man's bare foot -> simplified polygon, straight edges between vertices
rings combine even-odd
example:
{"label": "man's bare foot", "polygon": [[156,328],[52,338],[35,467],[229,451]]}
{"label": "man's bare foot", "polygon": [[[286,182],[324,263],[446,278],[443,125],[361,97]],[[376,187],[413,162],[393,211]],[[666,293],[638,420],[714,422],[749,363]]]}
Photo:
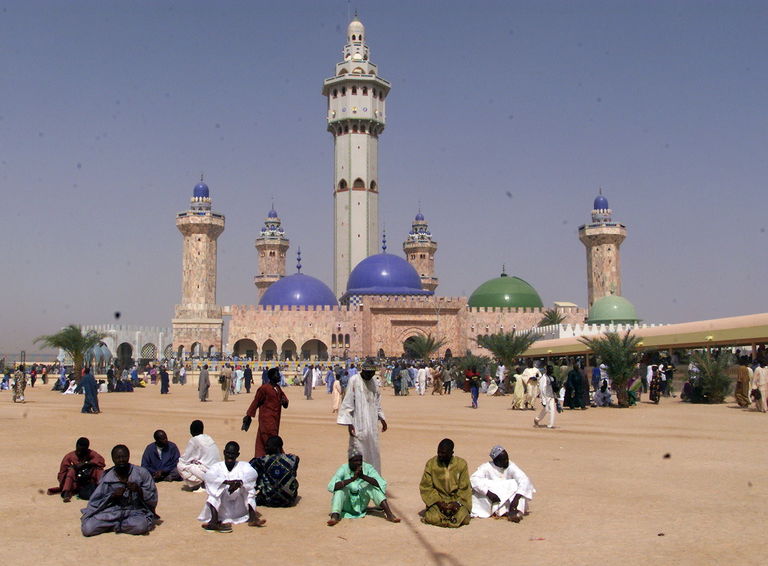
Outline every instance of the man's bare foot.
{"label": "man's bare foot", "polygon": [[62,499],[64,503],[68,503],[71,502],[72,496],[73,495],[69,492],[64,491],[61,495],[62,495]]}
{"label": "man's bare foot", "polygon": [[248,521],[248,526],[253,527],[261,527],[265,526],[266,522],[266,519],[257,518],[252,520]]}
{"label": "man's bare foot", "polygon": [[335,513],[331,514],[330,518],[327,522],[327,526],[331,526],[330,527],[334,526],[339,523],[341,519],[339,514]]}
{"label": "man's bare foot", "polygon": [[523,513],[518,510],[519,511],[510,511],[508,515],[509,522],[510,521],[515,523],[519,523],[523,518]]}
{"label": "man's bare foot", "polygon": [[392,516],[388,516],[387,515],[386,520],[393,523],[400,523],[401,521],[401,519],[393,515]]}

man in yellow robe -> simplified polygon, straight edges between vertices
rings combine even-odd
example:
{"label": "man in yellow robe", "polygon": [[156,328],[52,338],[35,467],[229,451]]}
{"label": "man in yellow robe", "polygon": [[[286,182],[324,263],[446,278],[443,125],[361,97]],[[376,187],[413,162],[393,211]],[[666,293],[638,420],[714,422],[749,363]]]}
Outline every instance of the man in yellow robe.
{"label": "man in yellow robe", "polygon": [[443,527],[456,528],[469,523],[472,506],[472,490],[466,461],[453,455],[454,444],[452,440],[446,438],[439,443],[436,456],[427,461],[420,484],[420,494],[426,506],[422,522]]}

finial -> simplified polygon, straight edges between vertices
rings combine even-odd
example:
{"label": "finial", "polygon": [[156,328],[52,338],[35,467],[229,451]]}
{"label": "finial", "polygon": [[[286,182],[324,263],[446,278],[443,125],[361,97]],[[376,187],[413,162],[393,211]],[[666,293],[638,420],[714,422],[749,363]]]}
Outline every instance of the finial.
{"label": "finial", "polygon": [[386,231],[384,231],[382,237],[382,252],[385,253],[386,253],[387,246],[386,241]]}
{"label": "finial", "polygon": [[505,269],[505,264],[502,264],[502,268],[501,277],[507,277],[506,268]]}
{"label": "finial", "polygon": [[204,175],[202,171],[200,177],[200,182],[203,183],[204,181]]}
{"label": "finial", "polygon": [[599,187],[599,195],[602,195],[602,187]]}
{"label": "finial", "polygon": [[297,266],[297,272],[300,273],[302,268],[301,261],[301,249],[302,248],[298,247],[297,254],[297,263],[296,268]]}

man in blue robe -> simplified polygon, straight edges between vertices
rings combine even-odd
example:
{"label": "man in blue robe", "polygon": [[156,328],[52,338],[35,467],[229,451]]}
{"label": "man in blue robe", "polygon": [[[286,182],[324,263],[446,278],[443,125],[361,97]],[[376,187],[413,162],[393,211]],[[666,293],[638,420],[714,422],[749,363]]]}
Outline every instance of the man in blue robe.
{"label": "man in blue robe", "polygon": [[84,401],[81,413],[91,413],[96,414],[100,413],[98,401],[98,386],[90,368],[86,368],[86,374],[81,378],[80,387],[84,395]]}
{"label": "man in blue robe", "polygon": [[265,445],[266,455],[250,461],[251,466],[258,472],[258,478],[256,484],[256,501],[258,505],[270,507],[290,507],[296,503],[299,485],[297,478],[297,472],[300,460],[298,456],[293,454],[287,454],[283,452],[283,442],[280,436],[275,435],[268,438]]}
{"label": "man in blue robe", "polygon": [[149,444],[144,451],[142,458],[141,466],[147,470],[155,481],[181,481],[181,477],[177,471],[177,467],[180,455],[179,449],[175,443],[169,441],[164,430],[156,430],[154,434],[154,442]]}

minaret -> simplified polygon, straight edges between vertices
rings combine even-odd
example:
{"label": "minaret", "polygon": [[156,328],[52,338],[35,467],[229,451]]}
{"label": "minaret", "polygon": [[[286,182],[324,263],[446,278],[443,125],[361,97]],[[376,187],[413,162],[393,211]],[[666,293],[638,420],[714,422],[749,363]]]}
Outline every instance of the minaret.
{"label": "minaret", "polygon": [[391,84],[377,76],[377,66],[370,62],[368,47],[365,42],[365,27],[355,16],[347,28],[347,42],[343,50],[343,60],[336,64],[335,76],[324,81],[322,93],[328,99],[327,128],[334,138],[334,290],[338,297],[345,291],[348,276],[357,263],[377,252],[378,224],[378,138],[385,126],[385,100]]}
{"label": "minaret", "polygon": [[437,250],[437,244],[433,239],[427,223],[423,214],[419,211],[412,224],[412,228],[403,244],[403,249],[409,263],[415,268],[421,279],[422,288],[430,291],[434,291],[438,285],[438,278],[434,276],[434,256]]}
{"label": "minaret", "polygon": [[284,230],[281,226],[281,221],[273,207],[268,214],[260,235],[255,242],[255,246],[259,253],[258,266],[258,274],[253,278],[258,291],[257,303],[260,300],[267,288],[286,274],[286,255],[290,242],[285,236]]}
{"label": "minaret", "polygon": [[[176,306],[173,323],[173,342],[178,354],[180,345],[186,353],[207,355],[214,352],[221,353],[223,324],[222,309],[216,302],[217,252],[217,238],[224,231],[225,219],[223,215],[212,212],[208,186],[202,182],[201,176],[201,182],[194,187],[189,210],[177,214],[176,225],[184,237],[183,246],[182,293],[181,304]],[[193,343],[198,351],[192,352]]]}
{"label": "minaret", "polygon": [[620,246],[626,237],[627,230],[624,225],[612,221],[612,211],[609,207],[608,202],[600,189],[600,194],[595,198],[592,213],[592,222],[579,228],[579,238],[586,247],[587,259],[588,305],[589,308],[596,300],[607,295],[621,295]]}

